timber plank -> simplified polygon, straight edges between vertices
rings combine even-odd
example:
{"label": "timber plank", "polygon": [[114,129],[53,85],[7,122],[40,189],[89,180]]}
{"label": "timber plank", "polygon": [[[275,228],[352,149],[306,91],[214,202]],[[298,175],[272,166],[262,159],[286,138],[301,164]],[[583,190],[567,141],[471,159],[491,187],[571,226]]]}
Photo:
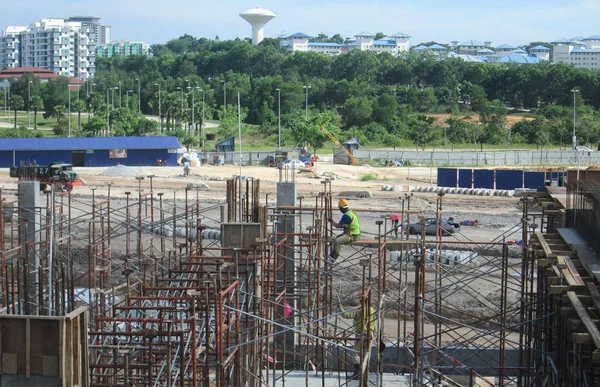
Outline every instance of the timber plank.
{"label": "timber plank", "polygon": [[600,332],[590,317],[585,308],[581,303],[577,296],[575,292],[571,291],[567,291],[567,295],[577,314],[585,326],[588,332],[592,337],[592,341],[598,350],[600,347]]}

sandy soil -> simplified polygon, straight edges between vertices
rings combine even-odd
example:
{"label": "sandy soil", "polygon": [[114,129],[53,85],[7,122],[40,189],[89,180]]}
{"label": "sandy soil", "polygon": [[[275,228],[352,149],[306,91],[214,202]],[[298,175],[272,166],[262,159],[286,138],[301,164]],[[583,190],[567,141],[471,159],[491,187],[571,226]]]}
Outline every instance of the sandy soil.
{"label": "sandy soil", "polygon": [[[405,168],[361,166],[347,166],[322,163],[316,167],[316,174],[288,171],[265,167],[242,167],[242,176],[260,179],[262,194],[271,194],[269,201],[273,202],[277,181],[293,179],[298,182],[298,194],[309,197],[322,191],[323,174],[336,178],[332,182],[333,194],[349,190],[369,190],[375,197],[368,199],[350,198],[351,204],[360,213],[362,230],[367,238],[378,232],[374,221],[380,220],[386,213],[368,211],[375,209],[399,213],[407,185],[427,185],[436,183],[436,169],[424,168]],[[204,166],[192,168],[192,176],[185,178],[181,167],[137,167],[146,178],[139,183],[134,177],[102,176],[107,168],[75,168],[87,184],[75,188],[73,195],[85,201],[90,200],[93,188],[96,197],[106,196],[110,183],[110,196],[116,199],[125,197],[125,192],[136,192],[139,186],[147,193],[150,185],[149,175],[153,175],[152,182],[154,192],[165,192],[165,198],[173,199],[173,192],[179,200],[185,196],[183,188],[189,185],[202,185],[198,195],[207,202],[213,203],[225,201],[226,179],[240,175],[239,166]],[[447,239],[461,241],[472,240],[484,242],[489,241],[508,231],[507,239],[520,240],[520,231],[508,232],[520,221],[521,211],[516,198],[445,195],[443,208],[445,216],[454,216],[456,220],[471,219],[480,219],[480,227],[463,227],[461,233]],[[495,314],[494,304],[499,300],[498,271],[486,275],[494,264],[494,258],[481,259],[480,267],[446,267],[445,303],[458,310],[468,310],[476,314],[491,316]],[[397,307],[398,293],[404,288],[411,305],[414,295],[414,264],[401,269],[390,269],[390,303],[386,308],[389,317],[386,321],[386,336],[394,338],[397,333]],[[341,263],[335,270],[333,283],[337,293],[354,294],[361,289],[362,275],[357,262],[348,261]],[[411,200],[411,209],[419,211],[423,216],[434,216],[436,208],[436,195],[432,193],[416,193]],[[444,343],[473,340],[483,343],[490,338],[477,338],[478,334],[470,326],[444,336]],[[17,181],[9,177],[7,168],[0,171],[0,186],[4,197],[16,193]],[[382,185],[393,185],[403,188],[396,191],[381,191]],[[366,174],[376,175],[378,180],[360,181]],[[428,292],[432,291],[433,274],[428,274]],[[404,271],[408,271],[407,282],[399,282]],[[509,293],[509,297],[514,300],[518,299],[518,293]],[[412,331],[412,322],[408,321],[407,332]],[[426,330],[429,334],[433,326],[428,322]],[[416,220],[417,213],[410,217]]]}
{"label": "sandy soil", "polygon": [[[534,119],[533,118],[514,115],[508,115],[506,118],[506,122],[508,126],[512,126],[518,122],[525,120],[529,121]],[[453,115],[449,114],[426,114],[427,116],[436,117],[436,124],[445,124],[445,121]],[[479,115],[476,113],[472,113],[468,116],[464,115],[459,116],[466,122],[475,123],[479,122]]]}

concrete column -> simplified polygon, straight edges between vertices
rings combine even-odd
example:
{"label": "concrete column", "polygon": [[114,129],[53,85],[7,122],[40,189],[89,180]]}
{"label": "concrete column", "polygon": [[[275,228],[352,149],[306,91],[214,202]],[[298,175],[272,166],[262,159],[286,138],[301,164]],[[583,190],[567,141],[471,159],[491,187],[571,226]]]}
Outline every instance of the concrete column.
{"label": "concrete column", "polygon": [[[282,269],[277,276],[278,281],[282,284],[285,279],[287,285],[286,290],[287,294],[293,294],[296,292],[295,261],[296,256],[294,247],[290,246],[283,253],[287,262],[285,271]],[[282,181],[277,183],[277,206],[297,206],[297,186],[296,182],[290,182]],[[293,213],[295,211],[278,211],[279,215],[277,220],[275,229],[277,233],[277,243],[286,237],[283,233],[292,233],[296,232],[296,218]],[[289,345],[294,345],[296,336],[291,330],[286,335],[286,343]],[[294,314],[285,322],[290,325],[296,325],[296,318]],[[287,301],[295,311],[297,309],[296,301],[288,297]],[[297,237],[289,235],[288,240],[288,244],[296,244]]]}
{"label": "concrete column", "polygon": [[[19,181],[18,188],[19,205],[21,211],[20,226],[22,231],[21,238],[22,251],[21,256],[23,259],[27,258],[29,266],[29,283],[28,296],[32,303],[37,304],[37,285],[38,279],[36,274],[40,261],[40,247],[38,243],[41,239],[40,237],[41,225],[41,217],[40,213],[41,209],[40,186],[39,181]],[[33,314],[37,311],[30,307],[29,313]],[[35,243],[35,245],[27,247],[31,243]]]}

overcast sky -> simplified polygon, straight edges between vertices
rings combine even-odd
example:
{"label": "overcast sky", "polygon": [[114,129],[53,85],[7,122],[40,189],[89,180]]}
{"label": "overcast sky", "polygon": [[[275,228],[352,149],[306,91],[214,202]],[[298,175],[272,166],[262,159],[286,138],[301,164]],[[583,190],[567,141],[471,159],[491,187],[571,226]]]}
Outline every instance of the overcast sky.
{"label": "overcast sky", "polygon": [[201,37],[226,39],[251,37],[251,27],[238,16],[240,12],[258,6],[271,10],[278,16],[265,27],[265,37],[276,37],[284,33],[302,32],[312,36],[322,32],[331,35],[338,33],[347,38],[363,31],[391,34],[401,32],[412,35],[411,45],[432,40],[445,43],[455,40],[491,40],[495,46],[506,43],[516,45],[536,41],[550,41],[562,37],[587,36],[600,33],[600,0],[383,0],[375,1],[339,0],[319,1],[315,0],[293,1],[264,0],[259,1],[226,0],[218,1],[196,0],[26,0],[6,1],[0,12],[0,29],[13,25],[26,25],[45,17],[65,17],[79,15],[101,16],[103,24],[112,25],[113,39],[145,40],[149,43],[162,43],[185,34]]}

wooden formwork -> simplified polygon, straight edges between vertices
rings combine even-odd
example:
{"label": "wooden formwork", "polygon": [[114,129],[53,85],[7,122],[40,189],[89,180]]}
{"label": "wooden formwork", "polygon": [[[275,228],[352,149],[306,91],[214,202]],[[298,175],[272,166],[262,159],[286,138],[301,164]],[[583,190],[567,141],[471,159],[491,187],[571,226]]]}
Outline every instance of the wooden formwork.
{"label": "wooden formwork", "polygon": [[0,315],[0,386],[56,386],[69,387],[74,386],[89,387],[89,379],[87,328],[88,320],[86,307],[81,307],[65,316],[7,315]]}

